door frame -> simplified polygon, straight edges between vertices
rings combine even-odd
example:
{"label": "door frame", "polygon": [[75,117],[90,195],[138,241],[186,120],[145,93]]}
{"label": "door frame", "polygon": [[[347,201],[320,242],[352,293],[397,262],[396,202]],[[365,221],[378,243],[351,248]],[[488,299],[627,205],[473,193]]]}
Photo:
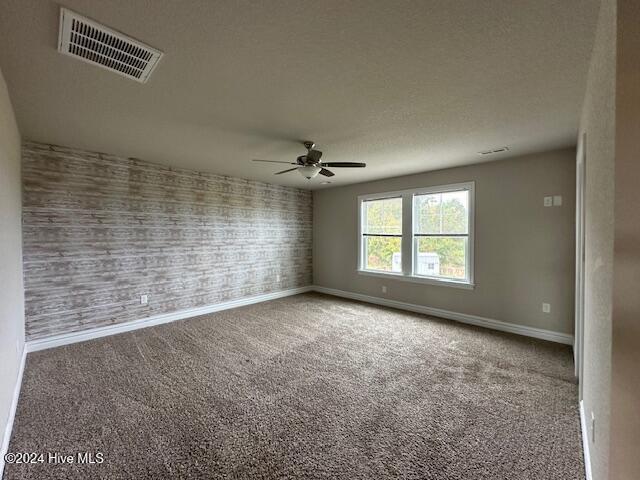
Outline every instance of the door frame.
{"label": "door frame", "polygon": [[586,172],[587,140],[586,133],[583,133],[579,139],[577,150],[576,167],[576,246],[575,277],[575,322],[574,347],[575,375],[579,382],[579,398],[582,399],[582,379],[584,359],[584,325],[585,303],[585,245],[586,203],[585,199],[586,189]]}

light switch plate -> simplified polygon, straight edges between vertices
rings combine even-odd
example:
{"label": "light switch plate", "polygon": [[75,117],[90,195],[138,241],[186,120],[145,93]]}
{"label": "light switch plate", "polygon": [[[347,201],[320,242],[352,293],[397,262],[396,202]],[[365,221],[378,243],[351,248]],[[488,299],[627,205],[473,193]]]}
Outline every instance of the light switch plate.
{"label": "light switch plate", "polygon": [[557,195],[553,197],[553,206],[561,206],[562,204],[562,196],[558,195]]}
{"label": "light switch plate", "polygon": [[551,305],[548,303],[543,303],[542,306],[542,311],[545,313],[550,313],[551,309]]}
{"label": "light switch plate", "polygon": [[143,305],[147,305],[148,303],[148,296],[147,294],[144,294],[140,295],[140,304]]}
{"label": "light switch plate", "polygon": [[553,206],[553,197],[551,196],[545,196],[544,199],[544,205],[545,207],[549,207]]}

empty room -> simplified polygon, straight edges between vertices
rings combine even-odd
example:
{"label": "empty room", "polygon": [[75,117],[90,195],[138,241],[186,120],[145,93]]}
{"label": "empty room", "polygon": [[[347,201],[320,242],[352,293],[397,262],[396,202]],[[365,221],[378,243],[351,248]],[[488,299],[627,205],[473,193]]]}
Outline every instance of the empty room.
{"label": "empty room", "polygon": [[640,4],[637,0],[263,0],[2,0],[0,10],[0,479],[191,479],[640,480]]}

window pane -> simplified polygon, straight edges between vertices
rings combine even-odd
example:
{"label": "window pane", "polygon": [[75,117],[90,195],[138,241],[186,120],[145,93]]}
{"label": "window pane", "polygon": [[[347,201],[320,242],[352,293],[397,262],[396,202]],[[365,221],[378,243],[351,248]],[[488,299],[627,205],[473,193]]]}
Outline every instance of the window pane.
{"label": "window pane", "polygon": [[427,234],[468,234],[468,212],[469,192],[465,190],[459,191],[420,195],[414,196],[414,213],[416,233]]}
{"label": "window pane", "polygon": [[467,237],[416,237],[414,240],[416,249],[415,268],[415,273],[419,275],[448,278],[463,280],[467,278],[466,269],[467,241]]}
{"label": "window pane", "polygon": [[364,257],[365,269],[370,270],[375,270],[402,273],[401,248],[401,237],[382,237],[368,236],[364,238]]}
{"label": "window pane", "polygon": [[363,202],[363,233],[374,234],[389,234],[402,235],[402,198],[390,198],[388,199],[367,201]]}

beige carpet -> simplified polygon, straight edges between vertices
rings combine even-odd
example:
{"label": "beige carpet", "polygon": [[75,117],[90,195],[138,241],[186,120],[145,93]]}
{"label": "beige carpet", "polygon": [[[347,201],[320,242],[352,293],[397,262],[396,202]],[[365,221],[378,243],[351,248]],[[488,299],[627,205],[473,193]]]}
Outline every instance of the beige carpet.
{"label": "beige carpet", "polygon": [[55,349],[29,354],[9,452],[68,453],[89,452],[105,456],[102,464],[57,464],[6,465],[5,479],[187,479],[452,479],[583,479],[576,384],[573,380],[571,351],[569,347],[317,294],[305,294]]}

